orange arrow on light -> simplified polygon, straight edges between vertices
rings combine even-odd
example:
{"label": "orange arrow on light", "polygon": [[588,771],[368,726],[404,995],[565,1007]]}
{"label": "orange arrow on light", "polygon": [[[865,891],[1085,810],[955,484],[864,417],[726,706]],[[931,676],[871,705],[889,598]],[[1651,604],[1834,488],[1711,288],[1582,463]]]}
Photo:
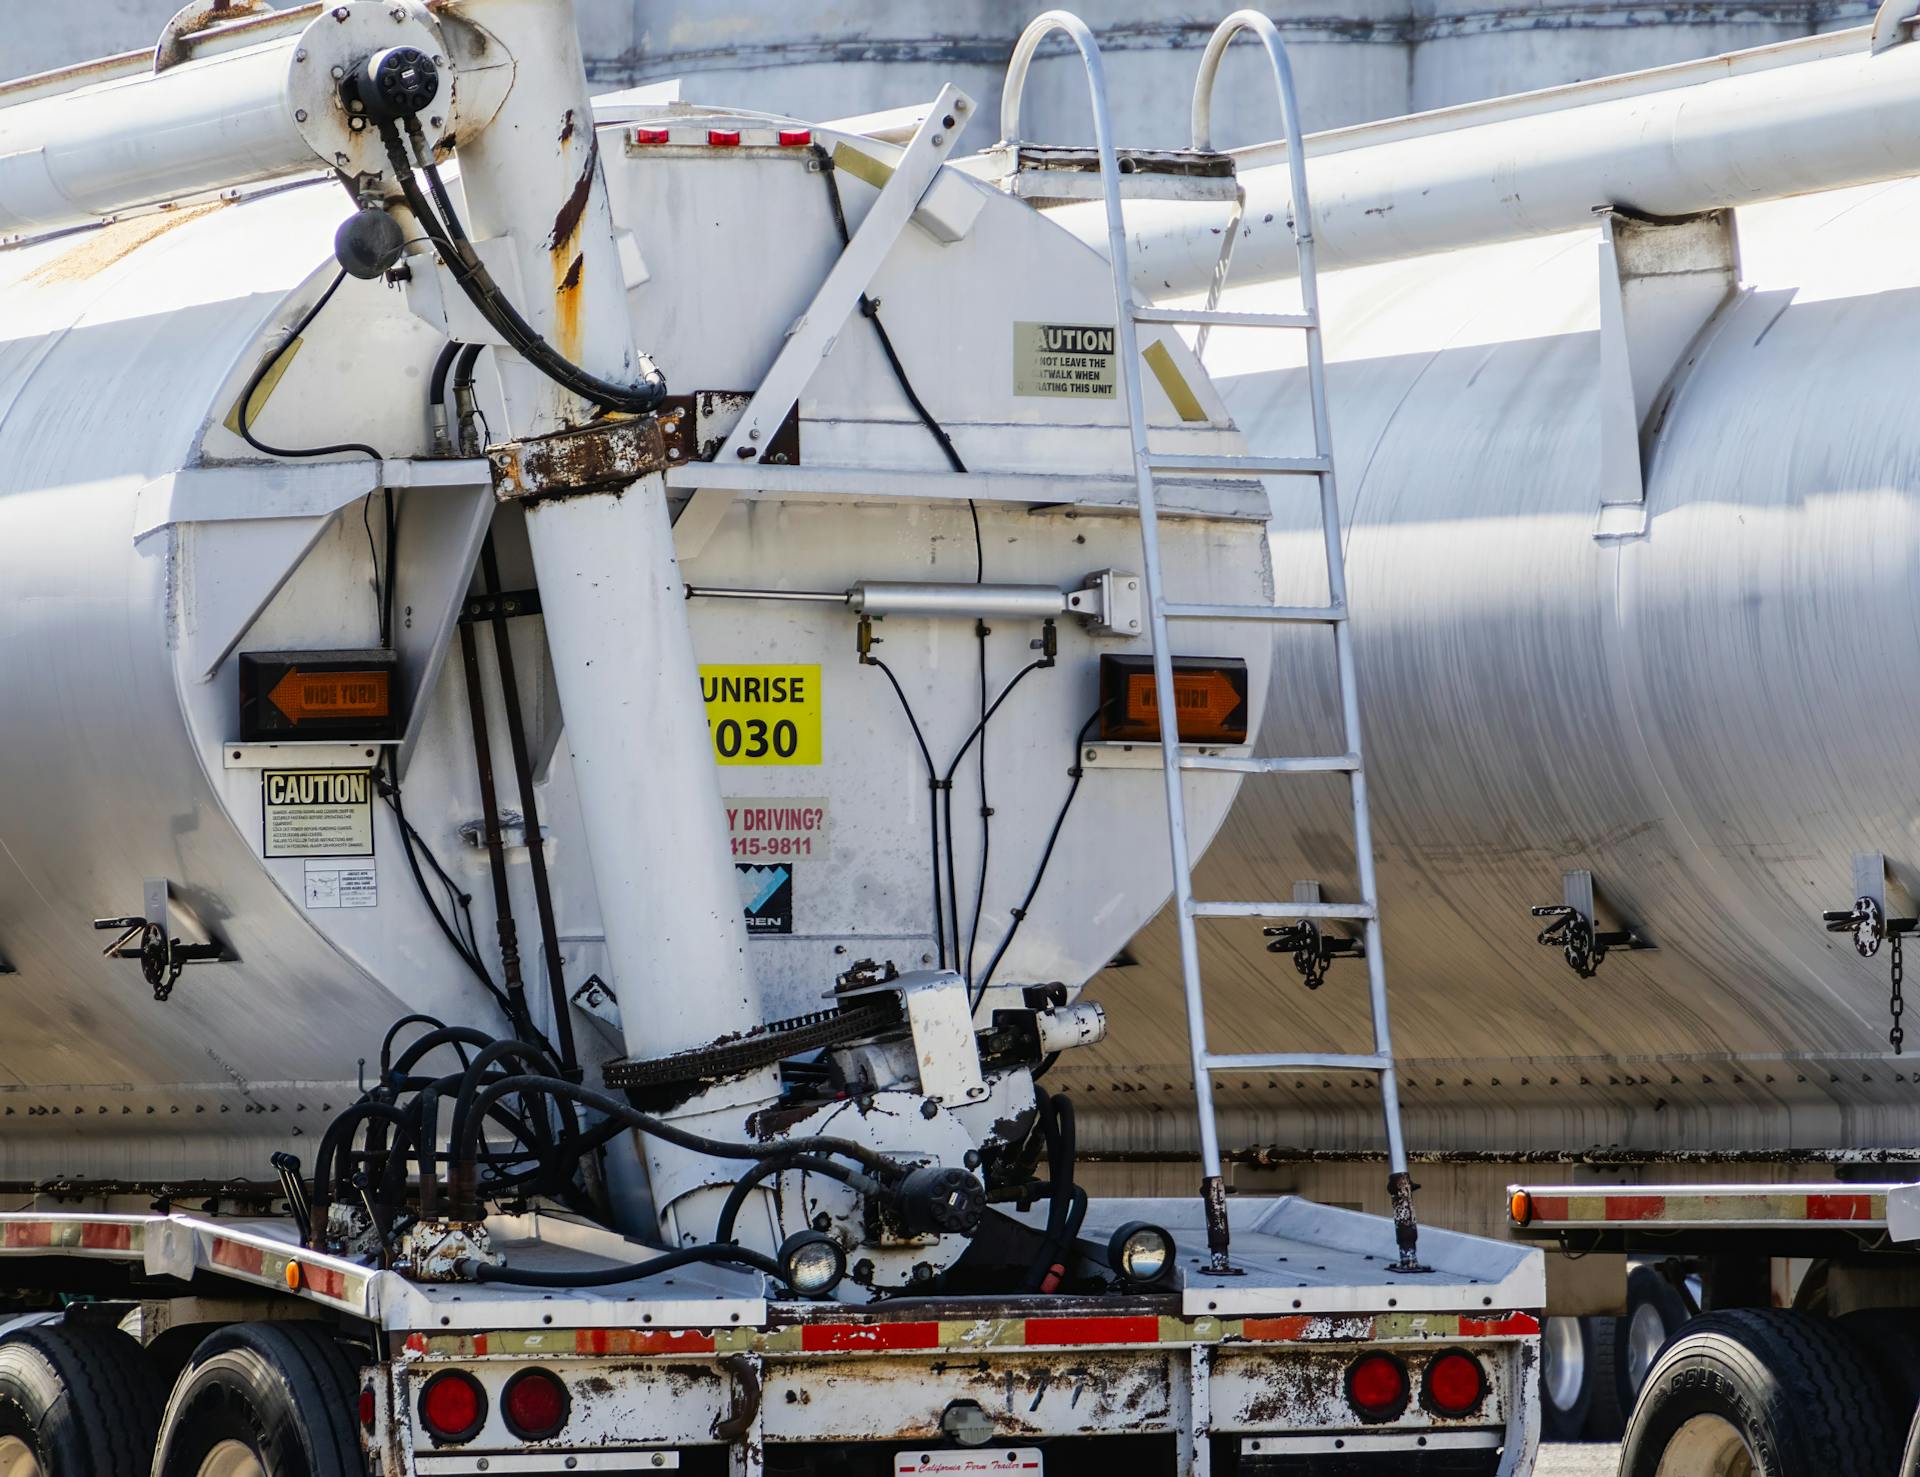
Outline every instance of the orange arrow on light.
{"label": "orange arrow on light", "polygon": [[269,700],[294,726],[311,717],[386,717],[389,711],[389,690],[388,673],[378,670],[305,674],[292,667],[268,694]]}

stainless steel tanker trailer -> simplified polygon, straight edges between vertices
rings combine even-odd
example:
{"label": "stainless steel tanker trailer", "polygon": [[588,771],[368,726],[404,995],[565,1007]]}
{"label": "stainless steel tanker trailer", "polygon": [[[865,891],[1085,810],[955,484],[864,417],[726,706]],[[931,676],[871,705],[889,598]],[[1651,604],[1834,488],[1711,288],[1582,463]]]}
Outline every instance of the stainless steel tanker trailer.
{"label": "stainless steel tanker trailer", "polygon": [[[909,116],[836,125],[729,108],[590,101],[567,0],[347,0],[333,5],[189,7],[153,50],[0,87],[0,691],[0,989],[0,1282],[18,1316],[0,1332],[0,1467],[12,1477],[638,1472],[1295,1471],[1329,1459],[1357,1471],[1525,1472],[1535,1451],[1540,1252],[1418,1224],[1401,1142],[1374,900],[1254,904],[1280,923],[1343,918],[1369,936],[1370,1051],[1290,1054],[1284,1034],[1251,1055],[1368,1072],[1384,1100],[1386,1216],[1282,1197],[1228,1198],[1219,1155],[1175,1197],[1092,1200],[1078,1180],[1076,1101],[1049,1073],[1107,1030],[1082,988],[1176,891],[1190,925],[1232,926],[1250,905],[1196,898],[1185,860],[1219,829],[1243,783],[1345,781],[1357,854],[1372,853],[1353,682],[1331,704],[1345,728],[1319,757],[1273,765],[1252,755],[1286,621],[1310,621],[1353,676],[1345,605],[1276,606],[1266,477],[1283,478],[1330,518],[1318,555],[1338,594],[1341,560],[1324,378],[1303,391],[1313,425],[1289,448],[1249,445],[1172,314],[1137,304],[1125,278],[1122,179],[1223,207],[1236,190],[1227,155],[1115,151],[1094,38],[1070,15],[1043,16],[1018,49],[1005,131],[1017,137],[1024,65],[1057,32],[1081,52],[1102,121],[1100,148],[958,155],[974,103],[952,86]],[[1045,215],[1043,201],[1101,187],[1109,259]],[[1210,1050],[1191,956],[1189,1066],[1207,1083],[1249,1056]],[[1233,320],[1319,344],[1313,311]],[[1207,55],[1250,28],[1287,82],[1272,25],[1242,12]]]}
{"label": "stainless steel tanker trailer", "polygon": [[[1902,1039],[1903,940],[1920,909],[1904,736],[1914,728],[1912,689],[1885,661],[1911,627],[1916,448],[1900,411],[1916,296],[1908,246],[1919,197],[1911,7],[1886,5],[1873,28],[1318,136],[1307,144],[1375,813],[1401,1097],[1426,1219],[1492,1234],[1508,1226],[1550,1249],[1547,1430],[1621,1429],[1661,1349],[1623,1471],[1873,1470],[1858,1448],[1814,1436],[1701,1424],[1679,1439],[1671,1392],[1709,1369],[1761,1406],[1756,1378],[1805,1402],[1819,1360],[1828,1386],[1864,1378],[1856,1358],[1830,1349],[1835,1326],[1870,1356],[1876,1396],[1836,1420],[1904,1432],[1916,1401],[1909,1258],[1899,1252],[1901,1182],[1920,1164],[1920,1083]],[[1175,930],[1158,921],[1090,989],[1114,1023],[1110,1042],[1061,1062],[1095,1188],[1149,1193],[1189,1182],[1194,1153],[1174,996]],[[1364,1077],[1243,1073],[1217,1081],[1235,1188],[1379,1209],[1377,1097]],[[1239,150],[1237,224],[1181,201],[1130,202],[1130,268],[1141,293],[1201,303],[1226,258],[1225,309],[1275,311],[1295,302],[1284,149]],[[1253,926],[1205,940],[1221,1032],[1272,1041],[1276,1017],[1303,1046],[1349,1046],[1364,1027],[1361,967],[1290,936],[1267,958]],[[1273,897],[1301,883],[1350,899],[1354,865],[1331,792],[1247,786],[1206,857],[1202,883]],[[1298,355],[1218,326],[1204,359],[1237,423],[1263,444],[1295,430],[1304,368]],[[1326,658],[1294,635],[1278,648],[1261,753],[1309,752],[1325,741]],[[1278,602],[1315,598],[1307,512],[1276,496],[1273,540]],[[1731,1354],[1724,1320],[1787,1304],[1832,1318],[1796,1353],[1768,1325]],[[1054,215],[1094,242],[1099,222],[1078,202]]]}

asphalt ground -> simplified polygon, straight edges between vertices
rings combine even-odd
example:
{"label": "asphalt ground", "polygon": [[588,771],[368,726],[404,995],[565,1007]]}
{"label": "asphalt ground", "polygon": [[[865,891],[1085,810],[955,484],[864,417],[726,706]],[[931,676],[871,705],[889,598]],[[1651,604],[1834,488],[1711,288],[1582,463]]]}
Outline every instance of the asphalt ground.
{"label": "asphalt ground", "polygon": [[1615,1477],[1619,1448],[1616,1444],[1554,1444],[1544,1446],[1535,1467],[1535,1477]]}

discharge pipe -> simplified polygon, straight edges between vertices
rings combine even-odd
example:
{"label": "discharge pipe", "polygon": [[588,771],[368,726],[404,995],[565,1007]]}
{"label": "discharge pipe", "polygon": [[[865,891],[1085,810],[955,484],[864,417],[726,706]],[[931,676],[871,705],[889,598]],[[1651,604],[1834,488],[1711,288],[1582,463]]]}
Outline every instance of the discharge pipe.
{"label": "discharge pipe", "polygon": [[[1883,23],[1689,63],[1310,136],[1305,143],[1319,268],[1349,267],[1579,229],[1602,207],[1621,207],[1643,216],[1676,217],[1902,177],[1920,171],[1920,49],[1900,26]],[[1125,205],[1131,280],[1144,302],[1207,291],[1221,258],[1227,206],[1136,199]],[[1296,269],[1285,142],[1234,151],[1246,202],[1232,246],[1229,285],[1292,277]],[[1108,239],[1098,201],[1060,206],[1050,216],[1104,255]]]}

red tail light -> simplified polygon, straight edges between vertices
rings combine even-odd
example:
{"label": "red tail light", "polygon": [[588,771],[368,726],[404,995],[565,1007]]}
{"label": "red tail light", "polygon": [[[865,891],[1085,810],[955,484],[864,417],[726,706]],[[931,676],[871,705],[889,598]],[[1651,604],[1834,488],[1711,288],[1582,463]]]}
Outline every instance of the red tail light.
{"label": "red tail light", "polygon": [[1439,1355],[1428,1364],[1423,1386],[1423,1400],[1429,1409],[1442,1416],[1456,1418],[1471,1415],[1479,1408],[1486,1394],[1486,1379],[1481,1365],[1474,1357],[1460,1350],[1450,1350]]}
{"label": "red tail light", "polygon": [[377,1407],[375,1393],[371,1387],[362,1387],[358,1397],[358,1418],[363,1429],[370,1431],[374,1428],[377,1416]]}
{"label": "red tail light", "polygon": [[735,147],[741,145],[741,134],[739,130],[708,129],[707,140],[709,145],[719,147]]}
{"label": "red tail light", "polygon": [[664,145],[670,142],[669,129],[663,128],[636,127],[633,134],[633,142],[638,145]]}
{"label": "red tail light", "polygon": [[1346,1391],[1349,1404],[1364,1422],[1374,1423],[1394,1420],[1406,1410],[1411,1395],[1407,1369],[1399,1359],[1385,1353],[1373,1352],[1362,1356],[1349,1368],[1346,1379]]}
{"label": "red tail light", "polygon": [[520,1440],[537,1441],[553,1437],[564,1427],[570,1413],[570,1399],[566,1385],[553,1374],[542,1368],[527,1368],[514,1375],[502,1390],[501,1401],[503,1417],[510,1431]]}
{"label": "red tail light", "polygon": [[435,1375],[426,1382],[419,1399],[419,1412],[422,1424],[436,1443],[458,1444],[472,1439],[484,1425],[487,1412],[487,1398],[484,1390],[473,1376],[458,1370],[447,1370]]}
{"label": "red tail light", "polygon": [[811,130],[780,130],[777,135],[778,143],[785,147],[802,147],[809,146],[812,142]]}

